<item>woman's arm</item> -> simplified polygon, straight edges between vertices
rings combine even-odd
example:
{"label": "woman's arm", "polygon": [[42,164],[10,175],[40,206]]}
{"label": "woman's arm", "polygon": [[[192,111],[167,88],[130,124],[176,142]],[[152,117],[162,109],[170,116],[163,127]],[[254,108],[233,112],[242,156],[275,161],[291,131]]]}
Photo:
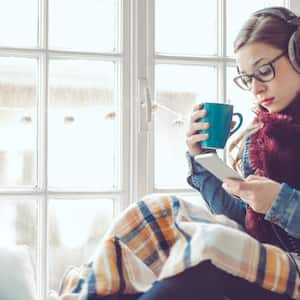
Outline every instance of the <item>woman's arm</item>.
{"label": "woman's arm", "polygon": [[189,174],[187,180],[190,185],[201,193],[204,199],[209,207],[213,213],[219,214],[223,214],[234,220],[243,226],[244,226],[245,212],[246,204],[242,200],[227,193],[222,187],[222,182],[213,175],[198,163],[194,159],[188,152],[186,155],[189,165]]}
{"label": "woman's arm", "polygon": [[290,235],[296,238],[300,239],[300,191],[292,188],[286,184],[282,183],[280,191],[272,206],[267,212],[265,216],[265,219],[271,222],[276,224],[282,228]]}

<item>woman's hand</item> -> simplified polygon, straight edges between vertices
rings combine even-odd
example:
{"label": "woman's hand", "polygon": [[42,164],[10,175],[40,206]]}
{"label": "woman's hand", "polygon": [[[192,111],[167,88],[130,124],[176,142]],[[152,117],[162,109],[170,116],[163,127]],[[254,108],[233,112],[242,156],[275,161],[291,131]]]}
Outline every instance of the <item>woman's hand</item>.
{"label": "woman's hand", "polygon": [[[215,150],[211,149],[203,149],[200,144],[199,142],[206,140],[210,136],[206,133],[201,134],[200,135],[199,130],[203,130],[209,128],[210,124],[208,122],[204,122],[198,121],[200,119],[206,116],[207,112],[206,110],[202,109],[201,109],[203,105],[202,104],[198,104],[193,107],[193,111],[191,115],[189,124],[189,128],[186,133],[186,144],[187,144],[190,155],[194,157],[195,156],[199,154],[204,153],[215,152]],[[232,121],[231,128],[235,127],[236,122],[237,121]]]}
{"label": "woman's hand", "polygon": [[281,187],[279,183],[268,178],[254,175],[249,175],[245,181],[230,179],[229,178],[224,180],[223,187],[228,193],[233,194],[239,197],[247,203],[255,211],[259,213],[265,214],[272,206],[279,193]]}
{"label": "woman's hand", "polygon": [[202,148],[199,142],[206,140],[208,138],[208,134],[199,134],[198,132],[199,130],[203,130],[209,128],[209,123],[199,121],[197,122],[200,118],[202,118],[206,115],[207,111],[200,108],[202,108],[202,104],[198,104],[193,107],[193,112],[190,118],[189,128],[187,132],[186,133],[186,144],[187,144],[190,155],[194,157],[195,156],[201,153],[206,152],[212,152]]}

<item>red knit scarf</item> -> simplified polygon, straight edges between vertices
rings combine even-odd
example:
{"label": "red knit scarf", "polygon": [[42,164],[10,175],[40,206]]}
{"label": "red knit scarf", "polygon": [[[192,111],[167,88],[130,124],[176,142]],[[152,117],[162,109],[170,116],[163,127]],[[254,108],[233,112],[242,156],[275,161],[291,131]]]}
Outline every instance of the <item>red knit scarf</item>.
{"label": "red knit scarf", "polygon": [[[274,180],[280,183],[286,183],[292,187],[300,190],[300,98],[298,94],[294,101],[283,111],[279,113],[271,113],[263,111],[258,114],[255,121],[263,124],[263,127],[257,132],[251,136],[249,148],[249,161],[250,167],[254,170],[256,175],[264,176]],[[245,221],[246,229],[251,235],[262,242],[270,243],[280,246],[278,239],[275,235],[270,223],[264,219],[264,215],[253,211],[249,206],[246,211],[246,217]],[[286,241],[288,238],[286,232],[282,230],[278,225],[276,228],[282,239]]]}

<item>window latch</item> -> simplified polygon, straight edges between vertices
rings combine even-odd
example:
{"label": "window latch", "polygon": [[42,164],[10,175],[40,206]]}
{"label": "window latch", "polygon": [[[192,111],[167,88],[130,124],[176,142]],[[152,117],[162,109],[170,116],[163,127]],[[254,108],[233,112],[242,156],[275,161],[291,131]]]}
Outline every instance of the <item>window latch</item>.
{"label": "window latch", "polygon": [[147,79],[145,78],[141,78],[139,79],[140,83],[139,85],[140,89],[140,109],[139,113],[140,125],[140,130],[143,131],[148,131],[150,123],[152,122],[152,106],[153,106],[150,88],[149,88]]}

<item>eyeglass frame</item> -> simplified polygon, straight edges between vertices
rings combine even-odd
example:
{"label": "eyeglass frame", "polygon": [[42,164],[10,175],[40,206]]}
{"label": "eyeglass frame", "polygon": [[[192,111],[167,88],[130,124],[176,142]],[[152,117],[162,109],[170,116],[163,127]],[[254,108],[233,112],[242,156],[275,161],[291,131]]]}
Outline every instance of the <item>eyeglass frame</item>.
{"label": "eyeglass frame", "polygon": [[[282,52],[274,58],[268,62],[263,64],[256,68],[254,72],[250,74],[240,74],[240,75],[233,78],[234,83],[240,88],[247,91],[250,91],[252,87],[252,78],[254,78],[260,82],[266,83],[264,82],[269,82],[275,78],[275,69],[273,64],[282,57],[286,55],[286,53],[288,52],[284,51]],[[271,70],[272,70],[273,74],[272,78],[267,80],[263,80],[257,76],[255,73],[262,67],[267,65],[270,66]],[[237,83],[237,80],[244,76],[246,76],[251,79],[251,85],[249,88],[245,88],[241,86]]]}

